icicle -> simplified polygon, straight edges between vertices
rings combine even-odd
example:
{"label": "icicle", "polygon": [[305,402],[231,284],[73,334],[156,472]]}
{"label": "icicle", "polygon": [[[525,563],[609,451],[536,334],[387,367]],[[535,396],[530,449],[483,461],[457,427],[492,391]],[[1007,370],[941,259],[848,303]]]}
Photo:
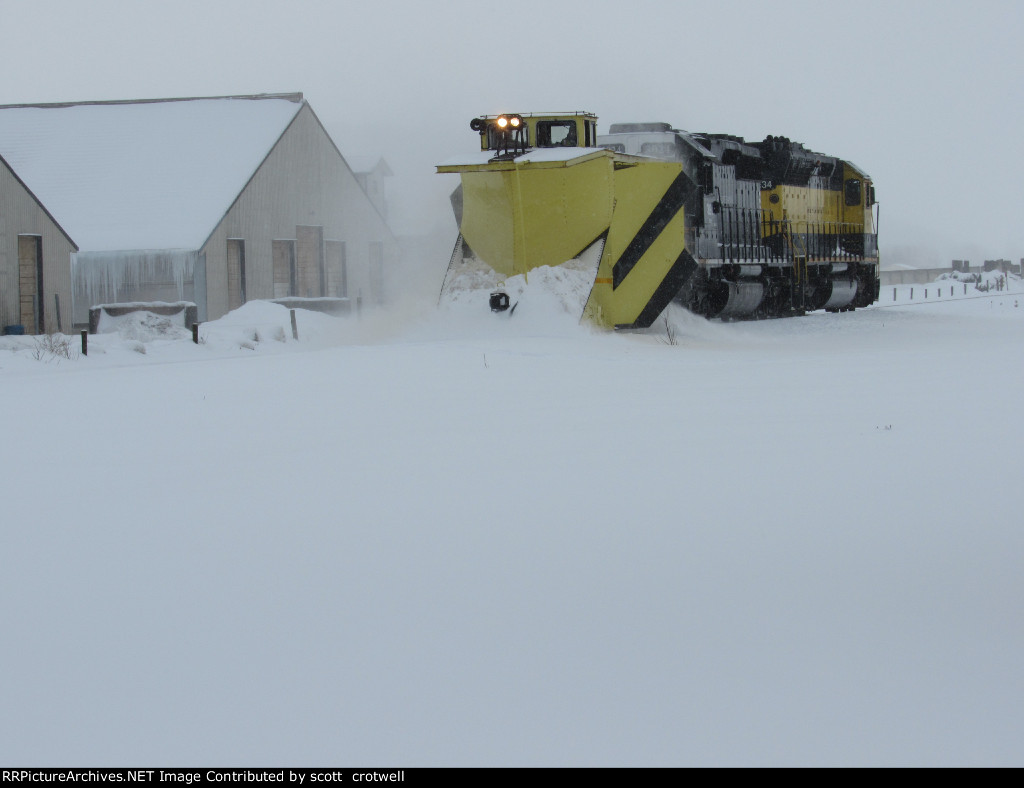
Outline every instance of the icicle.
{"label": "icicle", "polygon": [[130,251],[78,252],[72,256],[73,296],[76,322],[87,322],[89,307],[103,304],[153,300],[145,291],[172,288],[178,301],[185,301],[185,287],[194,285],[194,275],[199,252],[195,250],[128,250]]}

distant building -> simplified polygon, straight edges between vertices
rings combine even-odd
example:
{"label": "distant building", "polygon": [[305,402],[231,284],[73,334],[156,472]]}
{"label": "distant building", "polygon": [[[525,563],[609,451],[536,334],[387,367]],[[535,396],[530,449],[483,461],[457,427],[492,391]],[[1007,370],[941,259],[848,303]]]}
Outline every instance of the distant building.
{"label": "distant building", "polygon": [[[886,286],[905,284],[926,284],[934,281],[940,277],[954,272],[967,273],[972,273],[970,260],[952,260],[950,268],[938,267],[918,268],[903,266],[881,271],[881,285]],[[977,273],[997,270],[1007,273],[1012,273],[1020,275],[1024,264],[1024,259],[1019,267],[1008,260],[986,260],[981,267],[975,266],[973,272]]]}
{"label": "distant building", "polygon": [[[334,296],[384,301],[384,269],[398,259],[399,245],[386,224],[384,203],[368,194],[301,93],[246,96],[5,106],[0,107],[0,151],[12,175],[0,182],[0,206],[29,198],[53,224],[44,235],[43,224],[11,226],[7,211],[0,212],[0,235],[7,255],[10,234],[42,235],[44,330],[50,330],[49,289],[64,281],[64,300],[73,292],[75,324],[85,324],[90,306],[105,303],[160,300],[196,302],[200,320],[215,319],[251,299]],[[15,305],[24,302],[9,273],[11,262],[0,256],[0,321],[22,319]]]}
{"label": "distant building", "polygon": [[391,177],[393,173],[386,161],[381,157],[371,157],[349,156],[347,159],[360,185],[366,193],[370,200],[387,221],[388,213],[385,178]]}

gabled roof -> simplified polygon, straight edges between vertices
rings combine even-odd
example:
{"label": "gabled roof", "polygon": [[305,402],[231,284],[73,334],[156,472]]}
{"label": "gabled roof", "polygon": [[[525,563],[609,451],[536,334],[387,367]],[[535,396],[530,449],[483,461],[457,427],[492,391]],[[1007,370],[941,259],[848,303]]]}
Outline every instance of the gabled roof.
{"label": "gabled roof", "polygon": [[3,167],[11,176],[16,181],[20,184],[29,198],[38,205],[41,210],[61,233],[76,252],[80,249],[77,245],[64,229],[49,212],[46,207],[32,192],[24,183],[15,171],[10,166],[2,156],[0,156],[0,167]]}
{"label": "gabled roof", "polygon": [[0,154],[21,180],[83,250],[199,249],[305,103],[300,93],[252,96],[0,106]]}

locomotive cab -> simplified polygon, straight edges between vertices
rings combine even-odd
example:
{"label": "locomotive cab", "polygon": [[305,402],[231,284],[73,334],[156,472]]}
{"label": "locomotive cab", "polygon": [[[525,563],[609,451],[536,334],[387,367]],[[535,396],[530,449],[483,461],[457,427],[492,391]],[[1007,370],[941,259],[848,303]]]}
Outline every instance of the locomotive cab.
{"label": "locomotive cab", "polygon": [[493,151],[499,156],[516,156],[534,148],[554,148],[597,147],[597,115],[585,112],[569,113],[522,114],[512,113],[474,118],[470,123],[471,129],[480,133],[480,151]]}

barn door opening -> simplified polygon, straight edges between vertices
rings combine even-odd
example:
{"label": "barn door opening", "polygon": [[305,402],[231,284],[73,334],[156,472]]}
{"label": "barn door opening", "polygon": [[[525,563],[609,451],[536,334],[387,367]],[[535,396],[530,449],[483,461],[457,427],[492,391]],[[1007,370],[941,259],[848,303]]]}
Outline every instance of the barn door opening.
{"label": "barn door opening", "polygon": [[239,308],[246,302],[246,280],[244,239],[227,239],[227,263],[229,311]]}
{"label": "barn door opening", "polygon": [[37,334],[43,333],[45,329],[43,293],[43,274],[41,236],[18,235],[20,319],[26,332]]}
{"label": "barn door opening", "polygon": [[320,297],[324,295],[326,286],[325,279],[323,226],[303,226],[296,226],[296,249],[297,289],[294,295],[302,297]]}
{"label": "barn door opening", "polygon": [[295,240],[275,240],[272,242],[273,248],[273,271],[274,277],[273,294],[274,298],[282,298],[296,295],[296,265]]}
{"label": "barn door opening", "polygon": [[334,297],[348,297],[348,282],[346,252],[346,246],[344,241],[326,240],[325,246],[327,277],[327,295]]}

